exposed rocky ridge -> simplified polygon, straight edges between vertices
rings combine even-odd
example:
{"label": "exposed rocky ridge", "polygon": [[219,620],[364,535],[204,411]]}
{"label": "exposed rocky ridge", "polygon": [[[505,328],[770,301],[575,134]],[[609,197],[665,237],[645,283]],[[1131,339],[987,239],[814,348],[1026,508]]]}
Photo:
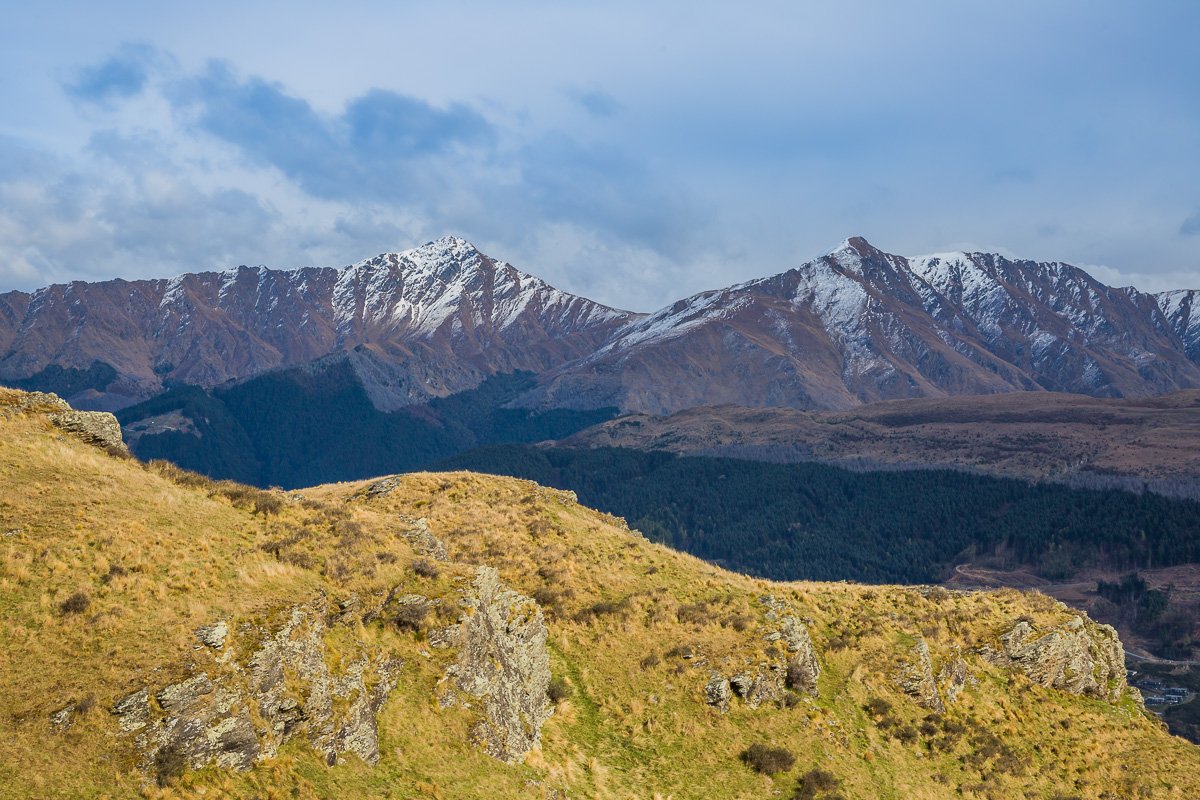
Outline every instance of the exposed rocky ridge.
{"label": "exposed rocky ridge", "polygon": [[928,645],[924,638],[920,638],[914,647],[912,660],[904,666],[899,679],[899,684],[904,691],[922,706],[937,713],[944,713],[945,705],[933,671],[933,664]]}
{"label": "exposed rocky ridge", "polygon": [[[484,716],[474,729],[474,735],[490,755],[508,763],[518,763],[539,743],[541,726],[553,713],[547,695],[550,682],[547,630],[540,607],[536,602],[504,586],[495,570],[489,567],[480,567],[465,602],[469,610],[450,640],[459,648],[458,659],[446,674],[457,689],[482,701]],[[454,693],[445,693],[442,702],[446,705],[455,704]]]}
{"label": "exposed rocky ridge", "polygon": [[616,405],[627,411],[661,414],[699,405],[785,406],[808,409],[842,409],[879,400],[1046,389],[1100,396],[1138,396],[1200,386],[1200,368],[1189,351],[1190,319],[1180,311],[1168,319],[1163,307],[1184,308],[1169,297],[1107,287],[1071,265],[1013,260],[989,253],[951,253],[910,259],[885,253],[856,236],[828,255],[778,275],[697,295],[627,324],[609,343],[581,362],[560,368],[522,401],[530,405],[582,408]]}
{"label": "exposed rocky ridge", "polygon": [[1091,696],[1115,702],[1128,690],[1124,654],[1118,635],[1112,626],[1097,624],[1077,615],[1063,625],[1041,634],[1027,621],[1019,620],[1010,631],[1000,636],[1001,650],[985,647],[979,652],[991,663],[1020,670],[1036,683],[1075,694]]}
{"label": "exposed rocky ridge", "polygon": [[591,352],[631,315],[555,289],[539,279],[486,256],[462,239],[448,237],[408,251],[381,255],[348,267],[283,270],[245,267],[155,280],[78,282],[0,296],[0,381],[28,378],[51,366],[87,371],[97,361],[115,368],[118,377],[95,389],[127,402],[157,394],[168,379],[207,387],[282,367],[305,364],[335,353],[347,354],[376,405],[384,410],[473,387],[489,374],[522,370],[541,371]]}
{"label": "exposed rocky ridge", "polygon": [[325,611],[317,605],[297,605],[284,612],[285,622],[274,632],[246,624],[238,641],[252,643],[249,653],[225,647],[228,629],[224,620],[197,630],[197,640],[220,653],[204,670],[152,692],[145,686],[119,699],[112,708],[120,732],[135,735],[143,769],[167,779],[186,767],[197,769],[210,765],[243,770],[275,755],[279,747],[296,736],[302,736],[332,764],[342,754],[352,753],[371,765],[379,760],[377,715],[397,681],[400,661],[364,647],[336,673],[327,664]]}

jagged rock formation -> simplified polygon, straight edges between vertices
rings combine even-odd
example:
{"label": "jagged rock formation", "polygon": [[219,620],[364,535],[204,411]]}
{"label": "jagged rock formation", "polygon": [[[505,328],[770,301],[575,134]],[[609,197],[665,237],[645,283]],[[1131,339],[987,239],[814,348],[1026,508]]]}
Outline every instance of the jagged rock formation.
{"label": "jagged rock formation", "polygon": [[46,413],[51,423],[60,429],[98,447],[127,451],[117,419],[111,413],[101,412],[78,411],[56,394],[47,392],[28,392],[21,395],[16,402],[4,409],[4,415],[33,413]]}
{"label": "jagged rock formation", "polygon": [[[473,733],[491,756],[508,763],[519,763],[539,743],[541,726],[553,712],[547,694],[550,682],[547,630],[540,607],[535,601],[504,586],[495,569],[480,566],[466,601],[470,610],[458,626],[454,642],[459,648],[458,658],[447,674],[457,689],[483,701],[484,716]],[[447,693],[442,700],[446,705],[455,702],[453,695]]]}
{"label": "jagged rock formation", "polygon": [[767,620],[778,623],[778,629],[767,636],[770,641],[782,641],[788,651],[787,680],[789,687],[814,696],[818,695],[818,681],[821,670],[812,641],[805,626],[786,604],[771,596],[766,596],[760,600],[768,607]]}
{"label": "jagged rock formation", "polygon": [[945,712],[945,705],[933,672],[933,665],[927,642],[922,637],[913,648],[913,659],[902,669],[899,682],[901,688],[922,706],[937,713]]}
{"label": "jagged rock formation", "polygon": [[981,649],[981,655],[991,663],[1020,670],[1036,683],[1075,694],[1091,696],[1114,702],[1120,699],[1127,687],[1124,653],[1116,631],[1110,626],[1088,622],[1076,615],[1063,625],[1040,635],[1029,622],[1020,619],[1010,631],[1000,636],[1001,650],[986,647]]}
{"label": "jagged rock formation", "polygon": [[958,697],[968,684],[977,684],[978,680],[971,674],[965,661],[961,657],[957,657],[953,660],[944,664],[938,674],[938,684],[946,703],[954,703]]}
{"label": "jagged rock formation", "polygon": [[705,697],[707,704],[716,708],[722,712],[728,711],[733,693],[731,686],[731,681],[720,673],[715,671],[711,673],[708,683],[705,686]]}
{"label": "jagged rock formation", "polygon": [[51,416],[52,423],[61,429],[97,446],[122,450],[126,449],[122,436],[121,428],[115,416],[111,413],[68,410]]}
{"label": "jagged rock formation", "polygon": [[[259,638],[257,647],[244,658],[224,658],[212,666],[212,674],[203,671],[153,692],[154,704],[147,686],[119,699],[112,709],[122,733],[135,734],[143,768],[168,778],[186,767],[197,769],[210,765],[247,770],[257,761],[273,757],[281,745],[300,734],[332,764],[341,754],[353,753],[371,765],[379,760],[377,716],[397,680],[401,663],[382,654],[361,651],[347,659],[339,675],[327,665],[324,612],[313,606],[294,606],[285,613],[286,622],[273,632],[247,626],[241,638]],[[199,629],[196,636],[207,646],[219,649],[225,645],[228,625],[223,621]]]}

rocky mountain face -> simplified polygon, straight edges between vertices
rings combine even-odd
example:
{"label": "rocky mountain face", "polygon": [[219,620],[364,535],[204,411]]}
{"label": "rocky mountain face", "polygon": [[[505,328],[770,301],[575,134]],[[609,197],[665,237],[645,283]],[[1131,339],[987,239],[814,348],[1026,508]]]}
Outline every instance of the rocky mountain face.
{"label": "rocky mountain face", "polygon": [[[490,258],[459,238],[446,238],[413,250],[378,256],[349,267],[276,270],[261,267],[183,275],[167,280],[79,282],[0,296],[0,379],[11,383],[37,375],[49,367],[85,371],[98,361],[115,369],[116,376],[88,389],[113,405],[158,394],[166,380],[208,387],[282,367],[305,364],[333,354],[347,354],[376,406],[386,410],[471,388],[490,374],[527,370],[539,372],[588,354],[632,315],[562,292],[508,264]],[[106,401],[89,395],[91,405]]]}
{"label": "rocky mountain face", "polygon": [[77,283],[0,296],[0,380],[24,388],[57,389],[78,404],[109,409],[157,394],[167,380],[209,387],[283,368],[346,359],[376,408],[385,412],[472,388],[489,375],[525,370],[540,374],[540,385],[514,404],[523,407],[589,409],[609,407],[655,415],[713,403],[836,410],[881,400],[1046,390],[1109,397],[1150,395],[1200,386],[1200,313],[1193,313],[1197,291],[1149,293],[1108,287],[1071,265],[1017,260],[986,253],[946,253],[911,258],[887,254],[857,236],[827,255],[777,275],[695,295],[648,315],[619,311],[561,291],[452,237],[401,253],[385,254],[343,269],[311,268],[286,271],[247,267],[162,280]]}
{"label": "rocky mountain face", "polygon": [[618,405],[622,410],[661,414],[706,403],[839,410],[879,400],[1046,390],[1102,396],[1142,396],[1200,385],[1200,367],[1196,362],[1200,320],[1191,317],[1192,292],[1151,294],[1105,286],[1080,269],[1065,264],[1016,261],[995,254],[955,253],[910,258],[884,253],[856,236],[828,255],[778,275],[694,296],[626,325],[612,341],[581,362],[558,369],[526,402],[554,406]]}

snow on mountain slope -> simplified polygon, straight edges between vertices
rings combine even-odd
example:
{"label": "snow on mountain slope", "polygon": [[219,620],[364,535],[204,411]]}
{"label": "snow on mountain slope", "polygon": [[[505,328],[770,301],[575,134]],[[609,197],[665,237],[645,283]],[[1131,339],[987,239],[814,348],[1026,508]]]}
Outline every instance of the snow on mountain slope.
{"label": "snow on mountain slope", "polygon": [[358,352],[357,362],[373,375],[372,397],[389,408],[472,387],[489,374],[524,369],[541,371],[590,353],[632,315],[561,291],[509,265],[489,258],[463,239],[448,237],[405,252],[384,254],[347,267],[285,270],[246,267],[145,281],[114,281],[51,286],[33,293],[26,307],[7,314],[21,319],[5,329],[5,305],[0,310],[0,379],[23,379],[51,365],[84,370],[97,360],[112,365],[120,377],[108,390],[136,398],[156,394],[165,378],[207,386],[344,352]]}
{"label": "snow on mountain slope", "polygon": [[1191,296],[1170,299],[1175,315],[1169,322],[1155,297],[1133,290],[1111,289],[1072,265],[1013,260],[990,253],[942,253],[909,259],[879,250],[855,236],[827,255],[782,274],[691,297],[624,327],[609,345],[580,363],[563,367],[524,400],[531,405],[618,405],[626,410],[660,414],[696,405],[699,397],[710,403],[831,409],[896,398],[1046,389],[1104,396],[1143,395],[1200,385],[1200,368],[1184,345],[1200,338],[1200,321],[1190,316]]}

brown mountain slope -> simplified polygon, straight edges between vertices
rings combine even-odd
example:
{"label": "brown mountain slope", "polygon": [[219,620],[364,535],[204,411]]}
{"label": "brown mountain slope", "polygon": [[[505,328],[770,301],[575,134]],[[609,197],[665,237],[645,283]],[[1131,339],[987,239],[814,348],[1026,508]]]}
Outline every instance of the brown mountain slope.
{"label": "brown mountain slope", "polygon": [[632,315],[565,293],[505,263],[489,258],[461,239],[447,238],[404,253],[382,255],[344,269],[310,268],[286,271],[241,267],[221,273],[190,274],[167,280],[80,282],[44,288],[29,296],[14,293],[0,298],[0,381],[29,378],[50,365],[83,371],[99,360],[117,370],[116,379],[96,390],[135,400],[157,393],[168,379],[207,387],[281,367],[305,364],[332,353],[355,352],[354,364],[379,408],[388,409],[471,388],[492,373],[524,370],[539,372],[590,353]]}
{"label": "brown mountain slope", "polygon": [[572,448],[609,446],[666,450],[677,453],[738,456],[765,460],[842,462],[852,464],[970,467],[998,474],[1040,479],[1115,475],[1191,485],[1200,480],[1200,391],[1190,390],[1152,398],[1106,399],[1050,392],[1028,392],[976,397],[900,400],[872,404],[841,412],[811,412],[782,408],[754,409],[730,406],[692,408],[669,416],[630,415],[595,426],[558,443]]}

